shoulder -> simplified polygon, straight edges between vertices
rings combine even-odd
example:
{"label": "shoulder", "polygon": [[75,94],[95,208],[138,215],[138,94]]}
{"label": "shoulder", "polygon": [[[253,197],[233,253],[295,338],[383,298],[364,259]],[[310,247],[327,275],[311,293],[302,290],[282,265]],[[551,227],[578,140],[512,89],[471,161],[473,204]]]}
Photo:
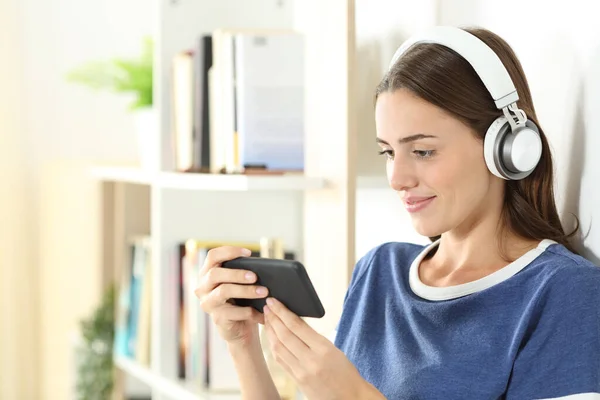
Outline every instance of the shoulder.
{"label": "shoulder", "polygon": [[[514,361],[506,397],[511,399],[550,398],[584,398],[583,393],[600,393],[598,376],[600,371],[600,314],[598,306],[600,302],[600,268],[585,258],[569,251],[563,245],[553,244],[547,248],[534,266],[535,273],[543,278],[534,288],[537,298],[536,307],[532,309],[531,317],[524,332]],[[527,313],[519,313],[520,319]]]}
{"label": "shoulder", "polygon": [[359,283],[363,279],[366,274],[380,272],[383,266],[391,266],[403,268],[404,267],[408,268],[414,259],[425,249],[425,245],[406,242],[390,242],[383,243],[372,248],[359,258],[355,265],[349,290]]}
{"label": "shoulder", "polygon": [[565,307],[572,307],[579,305],[600,301],[600,267],[584,257],[571,252],[565,247],[559,244],[555,244],[548,247],[545,256],[543,260],[546,265],[547,277],[543,290],[545,295],[540,296],[540,303],[553,303]]}
{"label": "shoulder", "polygon": [[562,245],[555,244],[548,247],[547,251],[548,255],[548,260],[553,266],[554,270],[552,280],[554,281],[573,282],[590,279],[596,281],[600,279],[600,267],[588,259],[572,252]]}
{"label": "shoulder", "polygon": [[386,298],[384,293],[391,294],[385,289],[398,290],[399,285],[394,285],[398,278],[397,272],[404,269],[408,270],[412,262],[426,246],[405,242],[385,242],[372,248],[359,257],[355,265],[343,302],[343,311],[336,331],[344,333],[340,336],[336,336],[338,346],[347,340],[348,332],[354,329],[355,321],[372,318],[373,314],[365,311],[374,307]]}

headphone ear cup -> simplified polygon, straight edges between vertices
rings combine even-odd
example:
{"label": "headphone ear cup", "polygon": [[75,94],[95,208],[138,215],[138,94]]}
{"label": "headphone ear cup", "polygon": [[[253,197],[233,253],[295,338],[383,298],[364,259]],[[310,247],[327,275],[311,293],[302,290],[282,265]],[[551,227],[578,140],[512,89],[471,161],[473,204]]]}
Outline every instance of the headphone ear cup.
{"label": "headphone ear cup", "polygon": [[499,155],[500,145],[502,143],[505,136],[511,128],[505,116],[500,116],[491,124],[486,133],[484,139],[484,157],[488,170],[494,175],[502,179],[511,179],[504,171]]}
{"label": "headphone ear cup", "polygon": [[502,152],[502,161],[503,167],[512,173],[511,179],[522,179],[531,174],[538,164],[541,157],[542,149],[542,143],[537,126],[531,121],[527,120],[525,125],[519,126],[515,132],[508,135],[504,140],[501,146]]}
{"label": "headphone ear cup", "polygon": [[538,164],[541,157],[542,145],[537,126],[532,121],[527,120],[525,126],[520,126],[515,133],[511,132],[510,125],[505,117],[501,116],[494,121],[489,127],[484,140],[484,155],[487,166],[491,173],[503,179],[510,180],[520,180],[530,175]]}

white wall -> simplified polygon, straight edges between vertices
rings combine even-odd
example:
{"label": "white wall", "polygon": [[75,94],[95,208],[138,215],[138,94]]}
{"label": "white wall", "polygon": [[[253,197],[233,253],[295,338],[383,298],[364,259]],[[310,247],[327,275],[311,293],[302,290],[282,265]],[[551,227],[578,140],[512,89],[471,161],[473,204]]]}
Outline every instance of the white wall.
{"label": "white wall", "polygon": [[[596,2],[581,0],[561,2],[507,0],[502,2],[493,2],[482,0],[444,0],[428,2],[400,2],[393,0],[357,0],[357,38],[360,54],[369,55],[358,60],[364,79],[360,94],[361,134],[372,135],[372,90],[383,73],[392,53],[390,49],[400,44],[405,37],[419,27],[434,24],[463,25],[478,25],[493,30],[507,40],[519,57],[529,81],[539,119],[553,149],[555,164],[557,205],[567,224],[570,220],[568,213],[572,212],[580,217],[584,232],[590,232],[584,242],[586,256],[598,263],[600,254],[600,227],[591,224],[593,217],[600,218],[600,212],[594,207],[600,200],[599,190],[594,185],[600,178],[600,162],[594,153],[600,146],[600,118],[597,111],[600,107],[600,32],[597,28],[600,5]],[[363,216],[356,222],[366,229],[362,243],[370,243],[374,241],[369,235],[376,231],[379,239],[412,238],[405,213],[398,214],[396,209],[399,205],[389,199],[386,191],[382,189],[377,197],[372,189],[359,196],[358,208],[363,210]],[[361,170],[372,174],[376,162],[366,156],[361,162]],[[364,136],[360,151],[375,147]],[[378,47],[387,49],[379,52]]]}
{"label": "white wall", "polygon": [[24,135],[23,88],[23,61],[21,28],[22,8],[19,0],[0,1],[0,77],[0,328],[0,399],[37,399],[37,387],[31,383],[38,380],[37,336],[37,294],[35,266],[31,251],[36,242],[32,240],[33,220],[30,213],[32,206],[31,186],[27,169],[29,156]]}
{"label": "white wall", "polygon": [[24,0],[25,15],[24,44],[27,108],[27,115],[36,117],[27,119],[36,169],[46,162],[59,158],[90,159],[111,162],[134,162],[136,156],[132,120],[129,114],[125,111],[129,98],[101,92],[93,92],[86,88],[67,83],[64,78],[70,69],[86,61],[135,56],[141,48],[141,37],[151,33],[154,25],[154,2],[139,0],[120,1],[116,0],[95,1],[89,0],[58,0],[50,2],[37,0]]}
{"label": "white wall", "polygon": [[[71,371],[69,340],[80,319],[87,316],[100,299],[97,263],[87,263],[84,258],[78,271],[71,270],[73,263],[68,265],[49,261],[62,259],[54,250],[52,229],[61,228],[55,221],[57,215],[74,217],[82,204],[89,201],[90,186],[82,179],[80,188],[73,177],[81,177],[85,162],[134,163],[137,159],[133,122],[126,108],[131,98],[102,92],[96,92],[66,82],[65,75],[69,70],[86,61],[135,56],[140,52],[143,35],[153,34],[155,2],[140,0],[102,0],[58,0],[52,1],[22,0],[23,17],[19,39],[22,43],[24,90],[24,123],[28,162],[24,165],[29,175],[25,183],[31,187],[32,211],[26,214],[44,226],[35,226],[33,237],[41,239],[45,254],[33,248],[27,254],[39,259],[32,277],[39,278],[39,302],[36,308],[40,311],[39,342],[40,379],[29,379],[29,386],[39,391],[40,395],[20,398],[69,399],[73,376]],[[94,248],[95,232],[87,231],[68,240],[85,255],[85,248]],[[60,176],[50,171],[58,171],[65,165],[64,160],[72,160],[79,170]],[[70,178],[72,194],[49,182],[65,182]],[[81,227],[93,227],[93,216],[81,221]],[[51,197],[52,201],[46,201],[41,194]],[[77,284],[66,283],[70,280],[78,280]],[[64,255],[73,258],[77,252]],[[61,199],[58,195],[75,197]]]}

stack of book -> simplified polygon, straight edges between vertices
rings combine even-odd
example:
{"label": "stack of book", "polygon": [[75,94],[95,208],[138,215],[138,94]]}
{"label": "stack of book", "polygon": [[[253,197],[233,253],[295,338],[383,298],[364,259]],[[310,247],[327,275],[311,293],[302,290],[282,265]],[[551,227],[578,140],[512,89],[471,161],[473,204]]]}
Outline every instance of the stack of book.
{"label": "stack of book", "polygon": [[119,289],[117,310],[115,318],[115,333],[114,354],[136,360],[140,365],[150,366],[150,342],[151,320],[151,306],[152,302],[151,295],[152,279],[151,245],[149,236],[137,236],[131,238],[128,245],[129,253],[128,262],[123,271],[119,283]]}
{"label": "stack of book", "polygon": [[[173,249],[173,263],[170,267],[176,273],[177,279],[173,280],[174,287],[167,289],[172,293],[177,293],[178,300],[172,312],[176,317],[177,377],[182,381],[189,382],[208,391],[239,391],[240,383],[226,343],[219,334],[216,326],[208,314],[203,311],[195,292],[199,285],[200,274],[209,250],[223,245],[250,248],[253,257],[296,259],[296,254],[292,251],[286,251],[279,239],[262,238],[255,242],[212,241],[192,239],[179,243]],[[114,351],[115,355],[132,359],[145,366],[150,367],[150,352],[152,292],[152,270],[150,236],[135,236],[129,240],[129,261],[123,271],[119,285]],[[296,386],[288,375],[275,362],[268,351],[269,346],[265,339],[265,332],[260,329],[265,359],[282,398],[295,398]]]}
{"label": "stack of book", "polygon": [[173,147],[177,171],[222,173],[277,172],[302,172],[304,168],[304,43],[302,35],[294,31],[262,30],[218,29],[210,34],[199,37],[194,49],[182,49],[174,58],[172,68],[172,93]]}

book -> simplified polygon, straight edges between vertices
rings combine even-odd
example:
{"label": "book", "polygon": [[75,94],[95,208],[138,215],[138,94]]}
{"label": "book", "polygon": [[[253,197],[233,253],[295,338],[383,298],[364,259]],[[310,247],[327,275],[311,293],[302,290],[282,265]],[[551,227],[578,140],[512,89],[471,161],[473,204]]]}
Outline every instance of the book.
{"label": "book", "polygon": [[175,168],[179,171],[191,171],[195,170],[194,149],[198,139],[194,137],[194,53],[191,51],[183,51],[175,54],[172,64],[172,147],[174,152],[175,164]]}
{"label": "book", "polygon": [[150,365],[151,293],[151,248],[149,236],[135,236],[128,239],[128,254],[118,285],[118,301],[116,313],[114,347],[113,351],[116,355],[134,359],[146,365]]}
{"label": "book", "polygon": [[302,171],[304,166],[304,40],[301,34],[294,32],[279,32],[271,34],[253,33],[239,33],[233,36],[234,55],[235,137],[235,155],[232,169],[237,171],[254,166],[263,166],[268,170],[279,170]]}
{"label": "book", "polygon": [[247,169],[304,171],[304,40],[302,35],[293,31],[279,30],[218,29],[212,33],[213,64],[208,74],[209,81],[210,121],[210,145],[211,173],[239,173]]}
{"label": "book", "polygon": [[136,360],[142,365],[150,367],[151,342],[152,290],[152,256],[150,237],[145,237],[140,244],[142,246],[144,255],[143,260],[143,266],[139,273],[140,284],[139,303],[139,309],[137,323],[137,333],[135,353]]}
{"label": "book", "polygon": [[210,170],[210,109],[209,86],[209,71],[212,66],[212,35],[206,34],[198,38],[194,54],[194,119],[193,123],[194,127],[194,166],[197,170],[207,172]]}

